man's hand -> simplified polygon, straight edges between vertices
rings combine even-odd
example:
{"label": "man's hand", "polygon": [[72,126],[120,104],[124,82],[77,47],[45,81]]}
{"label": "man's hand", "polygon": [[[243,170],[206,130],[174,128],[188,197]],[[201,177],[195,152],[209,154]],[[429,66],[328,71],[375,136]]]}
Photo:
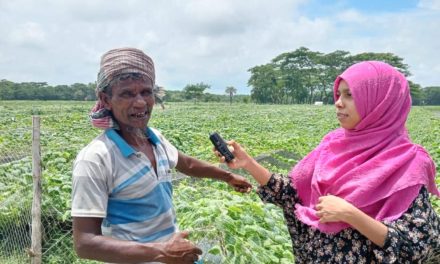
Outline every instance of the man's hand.
{"label": "man's hand", "polygon": [[234,188],[235,191],[243,193],[249,193],[252,188],[252,186],[246,178],[239,175],[233,174],[231,174],[231,180],[230,178],[227,182],[230,186]]}
{"label": "man's hand", "polygon": [[192,242],[186,239],[188,237],[189,233],[185,231],[179,232],[173,235],[169,241],[163,243],[163,247],[161,249],[163,256],[158,259],[158,261],[175,264],[180,263],[184,264],[189,263],[187,264],[192,264],[197,261],[199,257],[202,253],[202,250],[194,245]]}
{"label": "man's hand", "polygon": [[321,196],[318,201],[319,201],[316,207],[317,212],[316,214],[320,219],[320,223],[333,222],[344,222],[348,223],[351,216],[356,208],[352,204],[341,198],[336,196],[330,195],[325,196]]}

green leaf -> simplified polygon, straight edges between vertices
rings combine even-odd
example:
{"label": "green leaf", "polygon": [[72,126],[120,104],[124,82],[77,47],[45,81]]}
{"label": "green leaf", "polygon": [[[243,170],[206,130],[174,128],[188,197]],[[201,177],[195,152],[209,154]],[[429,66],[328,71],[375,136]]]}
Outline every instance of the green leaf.
{"label": "green leaf", "polygon": [[215,246],[213,247],[207,252],[213,255],[219,255],[221,254],[221,250],[219,246]]}

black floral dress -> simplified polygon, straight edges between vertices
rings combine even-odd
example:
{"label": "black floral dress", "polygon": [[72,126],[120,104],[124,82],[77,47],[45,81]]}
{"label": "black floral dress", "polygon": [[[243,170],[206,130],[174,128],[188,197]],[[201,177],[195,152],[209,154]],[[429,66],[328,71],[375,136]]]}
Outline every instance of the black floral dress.
{"label": "black floral dress", "polygon": [[263,201],[280,206],[283,210],[292,241],[296,263],[397,263],[425,263],[429,259],[429,263],[440,263],[440,219],[430,204],[427,190],[424,186],[406,213],[396,220],[391,222],[382,222],[389,228],[384,247],[377,246],[356,230],[349,228],[332,235],[324,233],[300,222],[295,216],[294,212],[295,204],[300,202],[296,190],[291,186],[289,178],[274,173],[266,186],[260,186],[257,191]]}

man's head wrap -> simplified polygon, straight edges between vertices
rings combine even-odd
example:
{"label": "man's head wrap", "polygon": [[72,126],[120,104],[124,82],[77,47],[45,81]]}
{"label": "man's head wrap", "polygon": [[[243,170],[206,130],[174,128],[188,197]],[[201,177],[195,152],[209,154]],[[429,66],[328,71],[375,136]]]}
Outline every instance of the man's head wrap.
{"label": "man's head wrap", "polygon": [[107,109],[105,109],[104,102],[102,102],[98,96],[99,92],[103,92],[112,88],[108,86],[114,79],[123,74],[135,73],[139,74],[152,81],[153,85],[155,84],[155,74],[154,65],[152,59],[140,50],[133,48],[119,48],[117,49],[113,49],[103,54],[101,58],[100,68],[97,80],[96,92],[98,99],[90,114],[91,121],[93,126],[103,129],[112,128],[118,128],[117,122],[113,118],[111,112]]}

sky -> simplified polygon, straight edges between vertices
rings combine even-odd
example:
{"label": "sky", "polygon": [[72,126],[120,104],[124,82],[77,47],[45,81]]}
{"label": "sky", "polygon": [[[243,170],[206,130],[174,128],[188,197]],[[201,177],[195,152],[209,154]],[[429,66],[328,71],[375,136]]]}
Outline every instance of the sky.
{"label": "sky", "polygon": [[240,94],[249,94],[251,89],[247,84],[250,77],[249,68],[268,63],[281,53],[293,51],[303,46],[313,51],[328,53],[338,50],[344,50],[354,54],[365,52],[390,52],[403,58],[412,74],[410,79],[423,87],[440,85],[440,0],[333,0],[165,0],[161,1],[141,0],[110,1],[106,0],[0,0],[0,78],[16,82],[46,82],[51,85],[95,82],[101,55],[112,48],[123,47],[137,47],[153,58],[156,69],[156,83],[168,90],[181,90],[188,84],[205,83],[212,87],[206,92],[224,94],[226,86],[234,86]]}

